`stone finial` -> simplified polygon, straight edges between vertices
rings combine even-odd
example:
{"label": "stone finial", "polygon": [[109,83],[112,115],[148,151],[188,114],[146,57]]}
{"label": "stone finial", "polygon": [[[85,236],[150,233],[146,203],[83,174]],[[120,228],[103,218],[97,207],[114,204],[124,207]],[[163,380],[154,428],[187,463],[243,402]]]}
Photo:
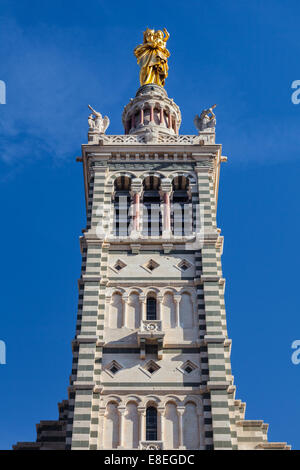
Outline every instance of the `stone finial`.
{"label": "stone finial", "polygon": [[216,104],[211,107],[207,109],[205,109],[201,112],[200,116],[196,115],[194,119],[194,124],[197,129],[199,132],[203,131],[208,128],[214,128],[216,125],[216,117],[213,111],[213,110],[216,106]]}
{"label": "stone finial", "polygon": [[181,115],[179,107],[169,98],[165,89],[160,86],[153,84],[148,84],[139,88],[134,99],[125,106],[122,117],[122,121],[125,129],[125,134],[134,134],[140,136],[143,142],[148,143],[156,143],[159,136],[169,136],[178,135],[179,128],[181,123]]}
{"label": "stone finial", "polygon": [[89,132],[97,132],[101,134],[104,134],[110,123],[108,116],[104,116],[104,119],[101,114],[102,113],[100,113],[96,111],[89,105],[88,104],[89,109],[93,112],[89,115],[88,120],[89,128]]}

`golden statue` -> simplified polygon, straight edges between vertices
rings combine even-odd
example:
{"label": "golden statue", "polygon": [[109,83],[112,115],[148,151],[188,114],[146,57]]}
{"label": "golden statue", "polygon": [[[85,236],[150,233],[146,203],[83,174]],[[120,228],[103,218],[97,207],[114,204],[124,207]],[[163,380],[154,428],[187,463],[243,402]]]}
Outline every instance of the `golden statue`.
{"label": "golden statue", "polygon": [[137,62],[140,67],[140,84],[143,85],[153,83],[164,87],[166,77],[168,76],[168,67],[167,60],[171,53],[166,48],[166,43],[170,36],[165,28],[161,31],[147,28],[147,30],[142,34],[144,39],[143,44],[139,45],[134,49],[134,53],[137,59]]}

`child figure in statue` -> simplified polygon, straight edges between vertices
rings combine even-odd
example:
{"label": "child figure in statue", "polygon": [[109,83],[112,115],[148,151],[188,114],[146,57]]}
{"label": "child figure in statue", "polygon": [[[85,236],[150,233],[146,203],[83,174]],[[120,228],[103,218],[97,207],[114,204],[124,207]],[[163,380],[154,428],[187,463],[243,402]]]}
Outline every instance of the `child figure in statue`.
{"label": "child figure in statue", "polygon": [[166,43],[169,38],[169,34],[164,27],[164,32],[160,31],[155,31],[152,29],[147,28],[143,35],[144,37],[144,42],[133,50],[140,68],[140,84],[143,85],[153,83],[164,87],[166,77],[168,76],[168,67],[167,60],[170,55],[169,51],[166,48]]}

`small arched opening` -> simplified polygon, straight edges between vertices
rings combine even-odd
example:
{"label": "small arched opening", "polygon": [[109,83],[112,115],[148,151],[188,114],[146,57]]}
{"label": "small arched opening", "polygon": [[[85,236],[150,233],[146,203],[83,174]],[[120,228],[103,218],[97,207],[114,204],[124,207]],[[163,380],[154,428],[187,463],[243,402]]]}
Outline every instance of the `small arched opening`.
{"label": "small arched opening", "polygon": [[149,406],[146,411],[146,440],[149,441],[157,440],[157,409],[153,406]]}
{"label": "small arched opening", "polygon": [[129,212],[131,200],[130,194],[131,180],[128,176],[122,175],[117,178],[114,183],[114,226],[113,231],[114,235],[119,236],[128,236],[129,232],[130,218]]}

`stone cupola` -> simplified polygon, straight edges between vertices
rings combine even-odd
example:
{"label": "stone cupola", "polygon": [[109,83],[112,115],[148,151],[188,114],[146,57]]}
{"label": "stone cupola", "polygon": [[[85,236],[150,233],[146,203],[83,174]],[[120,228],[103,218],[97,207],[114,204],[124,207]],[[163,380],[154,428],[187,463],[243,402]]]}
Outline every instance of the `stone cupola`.
{"label": "stone cupola", "polygon": [[140,87],[137,92],[135,98],[131,99],[123,111],[122,120],[125,131],[125,134],[133,134],[147,137],[148,134],[150,140],[153,134],[160,135],[178,135],[179,128],[181,123],[181,113],[179,108],[172,99],[169,98],[165,89],[158,85],[152,84],[147,84]]}

